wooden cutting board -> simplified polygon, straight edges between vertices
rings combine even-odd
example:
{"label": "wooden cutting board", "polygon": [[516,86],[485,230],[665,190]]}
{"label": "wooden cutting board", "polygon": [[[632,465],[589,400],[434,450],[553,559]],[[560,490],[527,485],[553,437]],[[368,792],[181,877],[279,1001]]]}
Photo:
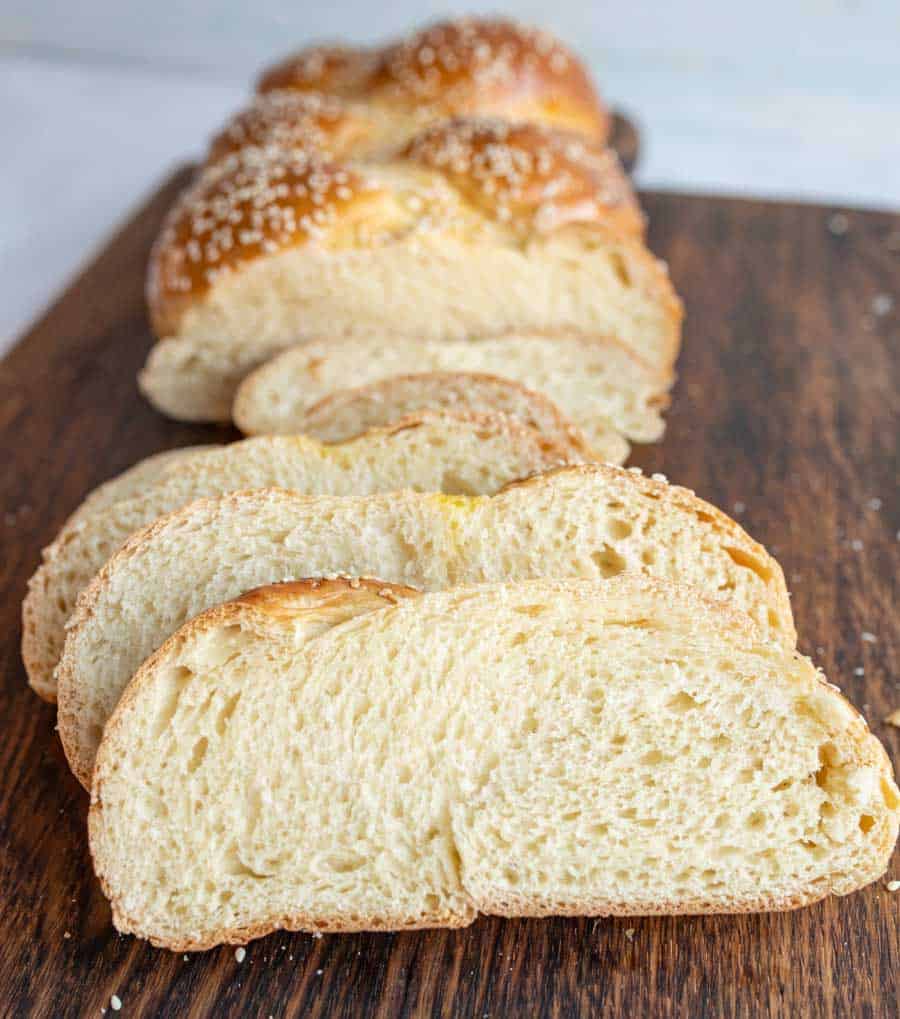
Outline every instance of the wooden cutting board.
{"label": "wooden cutting board", "polygon": [[[124,1016],[627,1016],[896,1016],[900,967],[900,896],[880,882],[860,893],[790,914],[732,917],[517,921],[484,918],[462,931],[321,937],[276,934],[250,945],[241,965],[229,947],[185,959],[116,935],[91,867],[85,840],[86,796],[67,772],[54,730],[54,711],[28,691],[19,655],[19,606],[42,547],[89,488],[156,450],[231,436],[226,430],[176,424],[155,413],[140,397],[133,381],[151,343],[142,300],[144,261],[161,216],[185,178],[181,173],[167,182],[0,365],[0,453],[3,459],[0,576],[0,713],[4,726],[0,765],[0,1014],[98,1017],[116,993]],[[864,712],[896,763],[900,758],[900,731],[882,721],[900,702],[897,629],[900,516],[896,489],[900,466],[900,316],[879,295],[900,295],[900,216],[848,211],[843,219],[820,207],[652,193],[643,195],[653,248],[668,261],[689,313],[666,442],[637,452],[634,463],[667,474],[735,515],[780,557],[791,587],[802,645]]]}

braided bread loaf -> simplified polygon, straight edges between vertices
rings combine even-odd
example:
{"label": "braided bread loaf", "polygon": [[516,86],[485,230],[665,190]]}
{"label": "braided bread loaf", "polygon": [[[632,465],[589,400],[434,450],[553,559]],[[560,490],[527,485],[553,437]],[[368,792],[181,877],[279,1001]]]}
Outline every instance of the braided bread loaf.
{"label": "braided bread loaf", "polygon": [[315,49],[295,57],[262,76],[260,96],[212,141],[205,167],[169,215],[151,257],[147,301],[159,340],[141,376],[142,389],[159,408],[179,418],[228,420],[235,388],[248,371],[284,348],[314,338],[469,340],[540,330],[578,337],[613,336],[639,356],[666,387],[678,351],[681,310],[664,268],[643,245],[643,217],[614,154],[603,147],[608,118],[578,61],[545,34],[496,21],[470,21],[437,27],[381,50]]}

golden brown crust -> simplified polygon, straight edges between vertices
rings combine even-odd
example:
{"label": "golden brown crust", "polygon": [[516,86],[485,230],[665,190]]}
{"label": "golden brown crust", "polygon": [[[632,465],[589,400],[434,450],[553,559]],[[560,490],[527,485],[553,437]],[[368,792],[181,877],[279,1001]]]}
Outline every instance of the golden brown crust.
{"label": "golden brown crust", "polygon": [[356,49],[336,46],[312,47],[284,60],[263,74],[258,86],[261,93],[277,89],[318,90],[416,113],[422,119],[478,113],[555,123],[579,131],[603,143],[609,134],[609,118],[580,60],[549,33],[504,19],[467,18],[440,22],[378,49]]}
{"label": "golden brown crust", "polygon": [[264,93],[279,90],[328,93],[345,98],[360,96],[374,72],[377,61],[377,51],[364,48],[339,45],[314,45],[289,56],[263,72],[257,84],[257,92]]}
{"label": "golden brown crust", "polygon": [[457,118],[436,123],[412,139],[401,152],[402,157],[441,173],[488,216],[545,234],[570,223],[593,223],[641,237],[645,223],[629,183],[614,152],[573,132],[562,131],[531,123],[512,123],[501,119]]}
{"label": "golden brown crust", "polygon": [[327,161],[320,153],[244,147],[206,169],[181,197],[167,218],[150,258],[147,293],[154,328],[160,336],[175,332],[183,310],[212,286],[219,276],[264,255],[326,235],[336,218],[371,192],[367,183],[350,169]]}
{"label": "golden brown crust", "polygon": [[336,157],[344,156],[369,135],[372,126],[368,120],[335,96],[319,93],[278,90],[256,96],[250,105],[232,117],[211,142],[206,163],[213,163],[246,147],[312,150]]}

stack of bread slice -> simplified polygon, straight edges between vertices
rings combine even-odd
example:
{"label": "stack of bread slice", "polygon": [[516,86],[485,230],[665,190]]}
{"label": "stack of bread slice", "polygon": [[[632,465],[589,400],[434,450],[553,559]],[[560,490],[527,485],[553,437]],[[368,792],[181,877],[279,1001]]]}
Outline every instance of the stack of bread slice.
{"label": "stack of bread slice", "polygon": [[[204,166],[171,211],[153,250],[147,286],[150,315],[159,340],[140,376],[141,389],[159,409],[182,420],[235,420],[251,434],[321,428],[319,401],[339,401],[343,420],[383,424],[410,409],[432,408],[443,387],[434,371],[496,376],[552,400],[554,421],[564,417],[584,431],[600,457],[621,463],[631,442],[657,440],[680,342],[681,306],[664,268],[644,244],[644,217],[614,153],[606,145],[610,118],[578,59],[548,34],[500,20],[468,20],[440,24],[380,49],[317,48],[304,51],[261,77],[257,98],[212,139]],[[456,399],[476,413],[516,401],[476,380],[456,380]],[[240,382],[270,359],[261,376]]]}
{"label": "stack of bread slice", "polygon": [[166,411],[185,418],[234,418],[251,439],[155,455],[91,494],[45,551],[23,607],[23,656],[33,688],[58,704],[58,729],[72,772],[91,793],[89,836],[96,869],[119,928],[178,951],[246,941],[278,928],[333,931],[467,925],[481,912],[504,915],[685,913],[786,909],[857,889],[882,875],[899,832],[900,797],[887,756],[861,717],[798,650],[789,597],[779,563],[735,522],[688,490],[619,466],[632,442],[658,439],[678,342],[679,303],[642,241],[642,222],[622,173],[602,146],[608,119],[575,59],[546,35],[500,22],[464,21],[376,51],[318,49],[280,65],[261,79],[262,98],[213,140],[208,165],[169,219],[154,255],[149,299],[161,338],[141,379],[146,392]]}

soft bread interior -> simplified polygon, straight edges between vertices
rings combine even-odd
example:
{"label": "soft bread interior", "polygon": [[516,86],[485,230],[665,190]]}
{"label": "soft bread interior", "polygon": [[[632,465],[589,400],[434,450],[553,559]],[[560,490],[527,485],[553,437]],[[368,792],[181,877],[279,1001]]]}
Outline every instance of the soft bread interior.
{"label": "soft bread interior", "polygon": [[628,349],[647,361],[667,385],[678,344],[680,309],[664,271],[637,240],[582,235],[578,230],[531,241],[525,247],[485,236],[491,232],[481,224],[471,239],[436,230],[371,249],[293,248],[251,264],[223,280],[206,297],[186,310],[178,332],[156,344],[139,379],[144,392],[161,410],[186,420],[230,420],[236,387],[248,372],[286,347],[320,337],[422,341],[457,340],[543,330],[583,337],[616,336]]}
{"label": "soft bread interior", "polygon": [[398,337],[311,343],[291,349],[256,370],[242,384],[235,399],[234,420],[243,431],[253,434],[304,430],[328,428],[341,392],[381,382],[412,372],[485,372],[519,383],[546,396],[582,430],[592,444],[600,445],[611,427],[632,441],[645,442],[659,440],[665,427],[660,413],[666,407],[668,382],[614,340],[589,340],[582,336],[542,335],[530,331],[502,336],[443,342]]}
{"label": "soft bread interior", "polygon": [[189,618],[252,587],[276,581],[346,573],[373,576],[427,590],[441,590],[460,584],[545,577],[611,578],[628,570],[689,583],[748,612],[763,633],[792,647],[796,638],[784,579],[778,564],[732,521],[685,490],[618,468],[587,464],[552,472],[510,487],[496,496],[479,498],[407,493],[348,498],[307,497],[281,490],[245,492],[188,506],[133,536],[81,594],[69,628],[59,668],[59,729],[70,764],[82,783],[88,784],[102,729],[138,664]]}
{"label": "soft bread interior", "polygon": [[190,623],[141,669],[106,730],[94,779],[90,823],[93,856],[119,928],[180,951],[253,938],[276,928],[342,930],[466,924],[479,912],[512,915],[707,912],[789,908],[859,887],[882,874],[897,834],[900,799],[886,756],[857,713],[817,675],[810,661],[781,646],[757,641],[753,625],[684,589],[622,576],[614,581],[535,582],[426,595],[390,605],[367,588],[361,616],[341,606],[331,627],[320,611],[280,604],[277,588],[254,604],[226,605]]}
{"label": "soft bread interior", "polygon": [[405,489],[472,495],[494,493],[510,482],[565,463],[573,458],[551,440],[501,414],[422,413],[396,421],[391,427],[371,430],[339,445],[324,445],[303,436],[281,436],[252,439],[226,446],[178,452],[151,458],[93,493],[44,552],[42,564],[31,579],[23,610],[23,656],[31,684],[41,696],[54,701],[57,690],[53,672],[62,650],[66,624],[80,592],[130,534],[163,515],[198,498],[216,496],[243,488],[278,486],[309,494],[356,495]]}
{"label": "soft bread interior", "polygon": [[[598,419],[590,444],[582,431],[544,395],[511,379],[478,372],[450,371],[423,371],[410,374],[390,375],[364,385],[336,389],[303,410],[288,415],[302,425],[300,430],[326,442],[342,441],[369,428],[388,425],[403,415],[434,410],[471,413],[498,412],[510,415],[558,444],[574,462],[599,461],[619,464],[625,462],[629,449],[628,442],[609,424],[605,428]],[[298,390],[304,388],[301,380],[284,378],[270,388],[264,384],[260,392],[260,405],[250,396],[248,412],[248,433],[280,433],[285,419],[279,414],[269,415],[269,400],[277,410],[283,393],[280,387],[296,386]],[[249,393],[252,387],[248,380],[239,392]],[[359,354],[369,357],[364,347]],[[239,395],[236,406],[242,402]]]}

